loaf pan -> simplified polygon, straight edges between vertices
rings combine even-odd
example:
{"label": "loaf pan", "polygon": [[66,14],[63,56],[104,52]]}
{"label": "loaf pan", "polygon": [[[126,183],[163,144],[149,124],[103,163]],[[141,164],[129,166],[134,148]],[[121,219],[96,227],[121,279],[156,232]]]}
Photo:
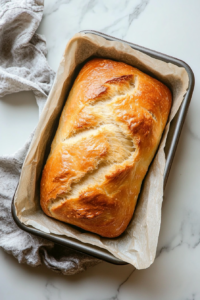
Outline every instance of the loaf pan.
{"label": "loaf pan", "polygon": [[[131,43],[125,41],[96,31],[89,30],[85,30],[81,33],[92,34],[100,36],[110,41],[119,41],[127,44],[134,49],[144,53],[154,58],[185,68],[188,74],[189,80],[189,85],[188,89],[181,106],[175,118],[171,123],[166,145],[165,149],[166,155],[166,163],[164,175],[164,188],[166,185],[167,181],[179,139],[192,95],[194,87],[194,75],[190,67],[183,61],[178,59],[155,51],[147,48],[142,47],[138,45]],[[16,214],[14,203],[14,196],[11,209],[13,218],[16,223],[22,230],[49,240],[57,244],[68,247],[95,257],[113,264],[122,265],[127,263],[113,256],[112,254],[105,250],[95,246],[89,244],[85,244],[77,240],[65,236],[55,236],[57,235],[42,232],[34,228],[25,225],[20,222]]]}

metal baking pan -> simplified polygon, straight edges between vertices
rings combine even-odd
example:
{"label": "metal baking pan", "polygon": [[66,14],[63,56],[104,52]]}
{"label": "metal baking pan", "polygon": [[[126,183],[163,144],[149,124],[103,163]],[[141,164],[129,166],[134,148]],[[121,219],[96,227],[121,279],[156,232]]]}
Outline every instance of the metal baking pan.
{"label": "metal baking pan", "polygon": [[[166,186],[167,180],[173,160],[178,143],[180,135],[182,129],[189,105],[192,95],[194,87],[194,75],[190,67],[183,61],[167,55],[140,46],[96,31],[89,30],[85,30],[81,33],[90,34],[94,34],[102,37],[108,40],[113,41],[119,41],[127,44],[134,49],[138,50],[154,58],[185,68],[188,74],[189,78],[189,86],[184,98],[183,102],[175,118],[171,123],[165,151],[166,153],[166,165],[164,175],[164,187]],[[20,222],[16,215],[14,203],[14,198],[13,196],[12,207],[12,212],[13,218],[16,223],[21,229],[30,233],[41,237],[49,240],[57,244],[68,247],[72,248],[80,252],[83,252],[95,257],[114,264],[120,265],[127,264],[127,263],[115,257],[107,251],[89,244],[85,244],[77,240],[63,236],[57,236],[53,234],[44,233],[34,228],[25,225]]]}

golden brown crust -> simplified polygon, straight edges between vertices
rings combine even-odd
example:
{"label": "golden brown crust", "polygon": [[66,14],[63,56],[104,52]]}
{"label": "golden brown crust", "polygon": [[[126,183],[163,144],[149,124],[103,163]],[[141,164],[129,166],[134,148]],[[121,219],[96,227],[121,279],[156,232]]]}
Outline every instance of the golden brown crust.
{"label": "golden brown crust", "polygon": [[105,237],[117,237],[127,228],[133,214],[143,179],[157,148],[170,111],[172,98],[169,90],[164,84],[134,68],[126,64],[110,60],[97,58],[87,62],[80,72],[75,81],[61,116],[59,126],[51,148],[51,152],[43,171],[41,183],[40,199],[41,207],[46,214],[57,219],[77,226]]}

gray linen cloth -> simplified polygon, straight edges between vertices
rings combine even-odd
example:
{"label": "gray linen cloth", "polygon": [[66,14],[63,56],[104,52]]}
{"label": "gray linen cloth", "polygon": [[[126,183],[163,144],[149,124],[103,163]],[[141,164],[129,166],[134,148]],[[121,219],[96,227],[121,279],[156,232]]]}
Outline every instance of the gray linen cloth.
{"label": "gray linen cloth", "polygon": [[[46,45],[44,37],[35,33],[41,21],[43,12],[43,0],[0,0],[0,98],[11,93],[23,91],[33,91],[39,108],[39,114],[41,112],[51,88],[55,75],[48,65],[46,58]],[[55,271],[61,272],[66,275],[70,275],[75,274],[99,262],[98,260],[70,249],[56,245],[51,242],[27,233],[18,228],[14,222],[11,215],[11,203],[19,178],[23,162],[29,147],[30,140],[22,149],[12,156],[6,156],[0,157],[0,247],[17,258],[19,263],[25,263],[32,266],[37,266],[43,263],[49,268]]]}

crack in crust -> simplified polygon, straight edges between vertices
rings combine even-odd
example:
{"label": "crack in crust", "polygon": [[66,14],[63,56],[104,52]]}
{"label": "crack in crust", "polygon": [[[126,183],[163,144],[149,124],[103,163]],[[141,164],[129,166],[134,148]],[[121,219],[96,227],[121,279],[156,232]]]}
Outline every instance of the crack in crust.
{"label": "crack in crust", "polygon": [[[66,186],[66,191],[62,193],[62,194],[49,204],[49,211],[59,204],[62,204],[70,198],[78,197],[80,192],[89,187],[91,188],[94,182],[102,183],[105,181],[106,173],[109,178],[109,174],[112,169],[114,164],[122,164],[134,157],[135,147],[133,141],[128,132],[124,130],[120,123],[115,120],[112,115],[112,111],[107,104],[111,103],[114,104],[116,99],[122,100],[134,91],[137,76],[127,75],[108,80],[104,85],[106,88],[94,99],[90,99],[89,103],[86,107],[88,112],[92,109],[93,118],[95,110],[98,111],[100,116],[106,115],[106,119],[100,122],[99,126],[91,129],[79,124],[74,128],[78,128],[67,138],[62,139],[67,145],[79,143],[83,140],[95,135],[101,128],[110,125],[114,132],[118,132],[118,138],[122,141],[120,146],[127,150],[127,154],[120,162],[117,158],[117,148],[111,155],[116,159],[111,162],[107,156],[106,160],[100,161],[94,169],[84,173],[79,181],[71,181],[71,184]],[[100,213],[81,213],[78,217],[87,218],[85,217],[93,218],[103,213],[103,209]],[[108,138],[109,146],[110,148],[114,143],[113,138]],[[76,189],[76,193],[73,193],[72,189]],[[58,178],[63,177],[59,173]],[[82,131],[78,129],[82,127]],[[78,184],[78,189],[75,188]],[[87,207],[86,211],[88,211]]]}

